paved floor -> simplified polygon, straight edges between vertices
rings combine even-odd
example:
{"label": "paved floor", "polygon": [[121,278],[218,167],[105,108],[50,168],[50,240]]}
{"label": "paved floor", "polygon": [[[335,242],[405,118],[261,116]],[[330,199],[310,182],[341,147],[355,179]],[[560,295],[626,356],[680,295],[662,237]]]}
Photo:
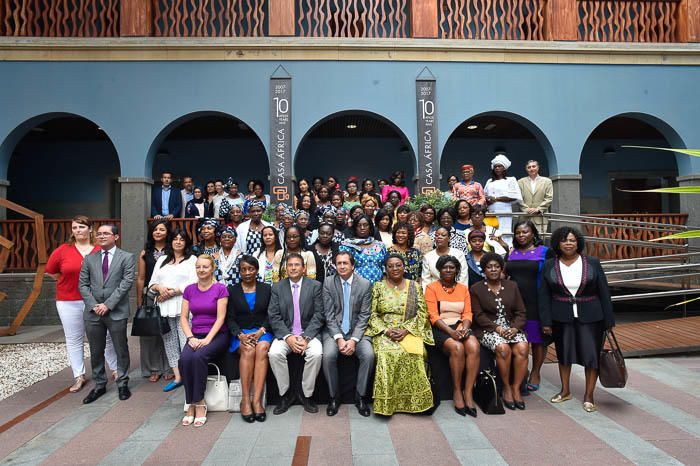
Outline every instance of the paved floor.
{"label": "paved floor", "polygon": [[[526,399],[527,410],[498,416],[479,415],[476,420],[455,415],[450,402],[444,402],[433,416],[397,415],[390,419],[360,418],[353,406],[345,405],[333,419],[326,416],[324,406],[319,414],[309,415],[296,406],[283,416],[270,415],[265,423],[245,424],[237,414],[212,413],[203,429],[181,427],[183,391],[167,394],[161,392],[162,382],[154,384],[139,377],[136,369],[131,384],[133,395],[129,401],[118,401],[115,388],[110,384],[108,394],[90,406],[80,404],[87,391],[64,396],[0,434],[0,464],[232,464],[291,465],[298,437],[311,437],[308,464],[406,465],[483,464],[700,464],[700,356],[628,360],[630,375],[628,389],[597,389],[598,413],[588,414],[581,409],[582,371],[575,371],[573,386],[576,399],[560,405],[551,405],[547,400],[558,388],[556,365],[545,365],[542,389]],[[7,423],[69,386],[72,378],[66,369],[0,402],[0,432]]]}

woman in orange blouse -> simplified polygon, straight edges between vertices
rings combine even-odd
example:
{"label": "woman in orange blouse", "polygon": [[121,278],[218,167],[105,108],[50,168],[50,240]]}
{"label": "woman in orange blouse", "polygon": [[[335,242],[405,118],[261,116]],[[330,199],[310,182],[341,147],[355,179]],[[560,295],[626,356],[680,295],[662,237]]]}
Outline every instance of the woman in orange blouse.
{"label": "woman in orange blouse", "polygon": [[[471,332],[472,314],[469,290],[465,285],[457,282],[461,266],[457,258],[448,255],[440,257],[435,265],[440,274],[440,279],[428,285],[425,292],[425,297],[430,320],[433,327],[433,333],[436,345],[448,356],[453,382],[453,398],[455,410],[459,415],[476,417],[477,413],[472,393],[479,368],[480,347],[478,341]],[[463,379],[466,367],[466,383],[462,392]]]}

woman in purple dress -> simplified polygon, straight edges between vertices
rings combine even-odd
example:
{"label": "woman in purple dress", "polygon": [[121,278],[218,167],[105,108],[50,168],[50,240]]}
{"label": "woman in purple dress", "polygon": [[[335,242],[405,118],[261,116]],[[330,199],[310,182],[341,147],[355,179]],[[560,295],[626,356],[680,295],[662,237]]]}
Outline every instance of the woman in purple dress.
{"label": "woman in purple dress", "polygon": [[209,363],[227,350],[229,345],[228,327],[225,322],[229,294],[225,284],[219,283],[214,279],[215,262],[213,257],[207,254],[203,254],[197,257],[196,266],[197,282],[186,287],[182,296],[182,308],[180,324],[186,339],[186,344],[180,356],[179,368],[185,388],[186,402],[190,406],[182,421],[183,426],[193,425],[201,428],[206,422],[207,409],[204,399]]}
{"label": "woman in purple dress", "polygon": [[506,274],[517,284],[525,305],[527,313],[525,332],[532,351],[532,367],[527,385],[527,391],[538,391],[540,383],[540,371],[544,361],[546,346],[543,337],[539,320],[538,293],[542,268],[545,260],[551,256],[550,249],[543,245],[535,225],[530,221],[520,221],[515,226],[513,248],[507,257],[506,268]]}

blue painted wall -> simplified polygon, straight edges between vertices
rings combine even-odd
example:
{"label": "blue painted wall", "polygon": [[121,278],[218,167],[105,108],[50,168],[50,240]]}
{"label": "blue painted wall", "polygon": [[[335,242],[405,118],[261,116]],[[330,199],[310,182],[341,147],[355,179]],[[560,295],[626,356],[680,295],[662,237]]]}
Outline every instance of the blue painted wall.
{"label": "blue painted wall", "polygon": [[[416,148],[415,77],[426,64],[409,62],[114,62],[94,63],[4,62],[0,64],[0,154],[0,177],[6,178],[9,159],[17,140],[41,118],[22,124],[39,115],[60,112],[79,114],[99,124],[112,139],[119,157],[122,176],[150,176],[160,136],[170,123],[193,112],[216,111],[233,115],[249,125],[268,146],[268,77],[282,63],[293,77],[293,153],[308,130],[327,115],[346,110],[362,110],[377,113],[392,122]],[[700,85],[700,67],[518,64],[510,63],[432,63],[428,65],[438,80],[439,147],[444,147],[448,135],[463,121],[482,112],[498,112],[519,115],[519,120],[537,134],[547,156],[550,174],[579,173],[579,158],[590,131],[607,118],[623,113],[652,115],[651,121],[672,144],[700,148]],[[678,157],[679,174],[700,173],[700,160]]]}

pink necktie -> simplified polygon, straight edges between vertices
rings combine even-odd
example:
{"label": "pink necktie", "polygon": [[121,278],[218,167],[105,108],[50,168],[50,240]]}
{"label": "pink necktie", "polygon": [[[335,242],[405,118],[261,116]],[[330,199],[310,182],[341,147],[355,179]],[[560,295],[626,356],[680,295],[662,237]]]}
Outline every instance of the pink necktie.
{"label": "pink necktie", "polygon": [[293,308],[294,312],[292,329],[292,333],[297,336],[302,334],[301,320],[301,316],[299,302],[299,284],[297,283],[292,284],[293,293]]}

